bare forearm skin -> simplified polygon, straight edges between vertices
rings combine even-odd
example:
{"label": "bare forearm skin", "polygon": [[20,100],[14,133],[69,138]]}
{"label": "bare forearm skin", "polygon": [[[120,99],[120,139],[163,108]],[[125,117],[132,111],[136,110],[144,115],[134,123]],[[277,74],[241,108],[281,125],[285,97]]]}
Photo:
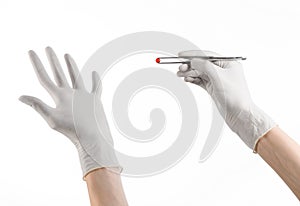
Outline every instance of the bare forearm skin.
{"label": "bare forearm skin", "polygon": [[297,197],[300,201],[300,146],[292,139],[279,128],[276,127],[271,130],[263,137],[259,141],[257,145],[257,152],[273,169],[283,180],[289,187]]}
{"label": "bare forearm skin", "polygon": [[113,172],[106,168],[102,168],[93,171],[88,174],[85,178],[87,184],[90,200],[91,206],[128,206],[125,195],[123,189],[120,175],[114,172]]}

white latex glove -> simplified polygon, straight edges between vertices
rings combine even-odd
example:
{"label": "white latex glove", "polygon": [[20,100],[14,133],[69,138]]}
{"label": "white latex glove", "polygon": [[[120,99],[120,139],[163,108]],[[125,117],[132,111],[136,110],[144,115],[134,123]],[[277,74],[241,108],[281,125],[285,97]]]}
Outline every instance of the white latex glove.
{"label": "white latex glove", "polygon": [[[52,82],[44,68],[39,58],[33,50],[28,52],[36,74],[41,84],[48,92],[56,103],[56,108],[52,108],[37,98],[29,96],[21,96],[19,100],[35,109],[46,121],[51,128],[67,136],[77,148],[84,177],[90,172],[98,168],[107,167],[114,169],[115,172],[120,172],[121,168],[114,153],[113,142],[109,128],[100,98],[102,88],[101,81],[95,70],[92,74],[93,85],[91,93],[86,90],[78,69],[74,61],[70,55],[66,54],[65,59],[73,87],[70,87],[58,60],[53,50],[47,46],[46,53],[52,69],[56,84]],[[73,109],[76,104],[76,110]]]}
{"label": "white latex glove", "polygon": [[[197,58],[192,59],[190,64],[184,64],[180,66],[177,75],[184,78],[185,81],[198,85],[205,89],[210,95],[214,101],[220,113],[229,127],[241,138],[243,142],[255,152],[256,150],[256,145],[259,139],[271,129],[276,126],[272,119],[254,104],[251,98],[246,81],[244,77],[243,68],[240,62],[236,61],[218,61],[212,62]],[[184,51],[179,53],[179,57],[188,56],[221,56],[213,52],[191,51]]]}

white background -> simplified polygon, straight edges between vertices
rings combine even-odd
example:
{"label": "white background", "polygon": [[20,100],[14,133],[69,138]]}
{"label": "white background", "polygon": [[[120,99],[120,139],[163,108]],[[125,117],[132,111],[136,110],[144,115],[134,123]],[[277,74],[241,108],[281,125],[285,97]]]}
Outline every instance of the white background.
{"label": "white background", "polygon": [[[300,115],[299,80],[300,10],[299,0],[271,1],[254,0],[244,1],[235,0],[179,1],[137,1],[83,1],[75,0],[29,1],[0,0],[0,69],[1,98],[0,117],[1,124],[0,175],[0,205],[6,206],[25,205],[89,205],[88,195],[85,183],[81,178],[81,171],[76,150],[67,138],[50,129],[43,119],[30,108],[20,103],[17,99],[22,94],[35,95],[52,105],[52,100],[39,84],[36,78],[27,55],[28,49],[34,49],[46,63],[44,48],[49,45],[55,49],[61,60],[65,52],[70,52],[81,67],[89,56],[105,43],[125,34],[140,31],[152,30],[170,32],[190,40],[203,49],[212,50],[225,55],[241,55],[249,57],[244,63],[245,73],[254,101],[277,121],[280,126],[296,141],[300,142],[299,114]],[[123,178],[124,187],[130,205],[233,205],[299,205],[298,201],[281,179],[258,156],[253,154],[228,128],[224,128],[223,137],[215,153],[203,164],[197,162],[209,128],[210,102],[208,95],[199,88],[191,86],[199,104],[200,125],[198,138],[189,154],[178,164],[166,172],[155,176],[143,178]],[[113,76],[108,76],[104,81],[104,96],[110,94],[109,85],[116,81]],[[133,102],[137,111],[142,103]],[[104,107],[109,108],[109,101],[105,98]],[[114,134],[117,132],[113,124],[111,126]],[[145,112],[143,118],[149,118]],[[139,102],[148,95],[143,95]]]}

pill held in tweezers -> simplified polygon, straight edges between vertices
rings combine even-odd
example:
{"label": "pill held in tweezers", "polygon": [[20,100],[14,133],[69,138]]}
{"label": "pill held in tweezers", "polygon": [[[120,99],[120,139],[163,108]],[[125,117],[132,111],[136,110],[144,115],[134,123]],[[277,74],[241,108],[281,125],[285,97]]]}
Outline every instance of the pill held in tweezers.
{"label": "pill held in tweezers", "polygon": [[242,60],[246,60],[246,58],[244,57],[225,57],[207,56],[183,56],[179,57],[160,57],[156,58],[156,63],[161,64],[179,64],[190,63],[190,60],[194,58],[198,58],[211,61],[216,61],[220,60],[225,61],[223,60],[227,61]]}

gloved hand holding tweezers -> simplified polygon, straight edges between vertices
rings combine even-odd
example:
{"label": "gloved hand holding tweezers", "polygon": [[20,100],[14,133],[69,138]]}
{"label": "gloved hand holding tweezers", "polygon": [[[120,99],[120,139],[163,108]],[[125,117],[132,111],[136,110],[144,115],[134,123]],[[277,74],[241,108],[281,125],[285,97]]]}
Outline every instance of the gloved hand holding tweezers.
{"label": "gloved hand holding tweezers", "polygon": [[[187,64],[182,64],[179,68],[178,77],[184,77],[185,81],[198,85],[205,89],[210,95],[214,101],[220,113],[229,127],[243,140],[243,142],[255,152],[257,143],[259,139],[276,125],[271,118],[255,105],[251,98],[246,81],[244,77],[243,68],[240,62],[233,60],[221,60],[207,61],[207,59],[199,58],[196,57],[191,59]],[[221,56],[212,52],[192,51],[179,52],[179,57],[192,56]]]}

